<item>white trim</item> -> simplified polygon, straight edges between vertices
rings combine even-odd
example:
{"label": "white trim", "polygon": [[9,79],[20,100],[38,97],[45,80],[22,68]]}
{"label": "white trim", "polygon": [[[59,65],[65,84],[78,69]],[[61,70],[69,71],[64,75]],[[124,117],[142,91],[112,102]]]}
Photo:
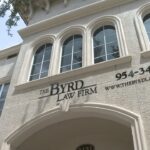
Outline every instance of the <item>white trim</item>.
{"label": "white trim", "polygon": [[[80,25],[75,25],[77,26],[71,26],[67,28],[60,32],[56,39],[57,44],[57,48],[55,50],[55,61],[52,63],[56,63],[54,64],[55,68],[58,68],[55,70],[55,74],[61,73],[60,72],[61,61],[62,51],[62,45],[66,39],[73,35],[79,34],[82,35],[82,66],[81,68],[86,66],[86,48],[85,50],[87,42],[86,41],[86,31],[85,27]],[[71,69],[70,71],[72,71]]]}
{"label": "white trim", "polygon": [[[90,58],[92,64],[94,64],[94,59],[93,42],[93,34],[95,31],[97,29],[102,26],[107,25],[113,25],[115,27],[116,33],[118,44],[120,55],[120,57],[128,56],[128,52],[125,38],[122,25],[121,22],[121,21],[118,17],[114,16],[102,16],[104,17],[97,18],[92,21],[89,23],[87,29],[88,27],[88,35],[89,37],[87,43],[89,44],[89,48],[88,50],[89,54],[88,58]],[[92,58],[89,57],[92,56]]]}
{"label": "white trim", "polygon": [[[50,34],[45,34],[47,35],[43,35],[35,39],[28,44],[26,48],[24,58],[23,56],[23,61],[22,61],[23,63],[21,68],[20,73],[18,80],[18,84],[25,83],[23,82],[28,82],[29,80],[30,75],[32,67],[34,55],[36,51],[39,47],[40,46],[46,43],[52,43],[52,45],[54,45],[53,44],[55,40],[55,36]],[[54,54],[53,55],[54,51],[53,53],[54,50],[54,47],[52,46],[51,57],[52,58]],[[50,60],[50,64],[49,68],[50,66],[49,75],[50,75],[52,63],[51,63],[52,61]]]}
{"label": "white trim", "polygon": [[147,3],[142,6],[137,10],[135,20],[135,24],[137,33],[141,48],[143,53],[147,51],[150,51],[150,44],[148,36],[146,32],[146,31],[143,21],[143,17],[149,12],[150,14],[150,2],[148,3]]}
{"label": "white trim", "polygon": [[40,32],[44,30],[49,29],[56,26],[60,25],[73,20],[80,18],[97,13],[98,12],[111,8],[134,1],[137,1],[135,0],[100,0],[96,2],[93,2],[84,6],[79,7],[81,8],[76,8],[72,10],[66,11],[68,12],[62,13],[60,14],[45,20],[31,25],[23,29],[19,30],[19,33],[22,38],[24,38],[33,34],[36,33]]}
{"label": "white trim", "polygon": [[44,84],[45,86],[47,85],[48,87],[50,83],[51,84],[55,82],[59,82],[71,77],[72,78],[83,75],[88,75],[88,73],[94,72],[98,70],[110,67],[117,65],[119,65],[127,63],[131,63],[132,58],[131,56],[127,56],[125,57],[117,58],[112,60],[104,61],[106,62],[99,63],[92,65],[81,68],[76,69],[71,71],[66,72],[51,76],[45,77],[46,78],[42,78],[39,80],[34,80],[29,82],[19,83],[15,86],[15,92],[22,92],[28,90],[30,88],[35,89],[39,87]]}
{"label": "white trim", "polygon": [[9,55],[18,54],[20,50],[21,44],[14,46],[6,49],[0,50],[0,59],[5,58],[7,58]]}
{"label": "white trim", "polygon": [[1,150],[11,150],[11,145],[15,145],[15,147],[19,146],[20,144],[30,136],[35,133],[44,128],[51,125],[56,124],[65,120],[68,120],[76,118],[87,117],[93,117],[107,119],[112,120],[114,121],[122,124],[131,127],[133,138],[134,146],[134,150],[147,150],[144,132],[143,129],[143,124],[140,116],[130,111],[116,106],[103,104],[95,103],[86,103],[82,104],[74,105],[70,106],[70,111],[67,113],[62,113],[59,107],[60,106],[58,106],[53,109],[49,111],[39,115],[23,125],[16,130],[9,134],[9,136],[5,139]]}

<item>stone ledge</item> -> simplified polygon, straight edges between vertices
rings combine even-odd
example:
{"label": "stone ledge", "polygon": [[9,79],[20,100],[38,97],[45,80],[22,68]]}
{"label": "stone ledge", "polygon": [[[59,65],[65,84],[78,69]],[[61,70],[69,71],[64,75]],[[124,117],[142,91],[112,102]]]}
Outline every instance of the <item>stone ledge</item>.
{"label": "stone ledge", "polygon": [[33,24],[23,29],[19,30],[19,33],[22,38],[24,38],[38,32],[40,32],[53,27],[60,25],[73,20],[80,18],[100,12],[104,10],[112,8],[120,5],[134,1],[136,0],[99,0],[101,1],[91,3],[91,4],[86,5],[79,8],[76,8],[72,10],[59,14],[49,19],[48,19],[41,21],[38,23]]}
{"label": "stone ledge", "polygon": [[150,58],[150,51],[146,51],[139,53],[141,54],[141,58]]}
{"label": "stone ledge", "polygon": [[103,69],[107,68],[112,66],[119,65],[127,63],[130,63],[132,59],[132,57],[130,56],[127,56],[119,58],[112,60],[111,60],[104,62],[99,63],[89,66],[85,67],[70,71],[58,74],[51,76],[46,77],[41,79],[28,82],[16,85],[15,88],[15,93],[18,93],[30,90],[37,89],[41,86],[45,85],[49,86],[48,85],[53,83],[60,82],[68,78],[73,78],[79,76],[84,75],[88,73]]}

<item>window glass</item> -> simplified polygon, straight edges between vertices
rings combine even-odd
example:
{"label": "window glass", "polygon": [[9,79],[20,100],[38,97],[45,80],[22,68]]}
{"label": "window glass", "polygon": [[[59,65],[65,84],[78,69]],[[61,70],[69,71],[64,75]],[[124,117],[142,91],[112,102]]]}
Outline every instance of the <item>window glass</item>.
{"label": "window glass", "polygon": [[9,83],[5,83],[7,84],[4,84],[1,94],[1,98],[0,96],[1,99],[5,99],[6,97],[9,86]]}
{"label": "window glass", "polygon": [[47,76],[48,75],[48,71],[50,63],[50,60],[52,48],[52,44],[48,43],[45,44],[39,47],[34,56],[34,57],[31,73],[29,81],[30,79],[30,81],[33,80],[39,79]]}
{"label": "window glass", "polygon": [[63,55],[71,54],[72,53],[73,43],[73,37],[74,36],[70,37],[64,42],[63,47],[63,51],[62,55],[65,56]]}
{"label": "window glass", "polygon": [[74,53],[73,56],[73,63],[78,63],[82,61],[82,52],[77,52],[79,53]]}
{"label": "window glass", "polygon": [[1,84],[0,87],[0,115],[1,113],[5,102],[5,98],[6,98],[9,86],[9,83],[4,83],[6,84]]}
{"label": "window glass", "polygon": [[94,47],[102,45],[104,45],[104,34],[103,27],[100,28],[95,31],[93,38],[94,40]]}
{"label": "window glass", "polygon": [[61,64],[60,72],[63,72],[75,69],[82,67],[82,36],[77,34],[78,35],[74,35],[70,37],[66,40],[65,41],[63,45],[62,53]]}
{"label": "window glass", "polygon": [[94,57],[94,62],[97,63],[113,59],[120,57],[119,52],[118,43],[116,33],[114,26],[108,25],[104,26],[103,26],[99,28],[94,32],[93,37],[93,41]]}
{"label": "window glass", "polygon": [[78,147],[77,148],[76,150],[95,150],[95,147],[93,145],[89,144],[84,144]]}
{"label": "window glass", "polygon": [[79,35],[75,35],[74,38],[74,52],[78,52],[82,50],[82,37]]}
{"label": "window glass", "polygon": [[149,38],[150,41],[150,14],[146,15],[143,19],[144,25]]}

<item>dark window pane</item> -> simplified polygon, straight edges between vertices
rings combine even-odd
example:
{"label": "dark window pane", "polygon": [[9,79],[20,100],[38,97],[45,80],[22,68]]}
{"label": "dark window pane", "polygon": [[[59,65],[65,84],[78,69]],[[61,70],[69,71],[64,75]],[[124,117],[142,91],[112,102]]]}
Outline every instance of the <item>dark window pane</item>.
{"label": "dark window pane", "polygon": [[97,63],[101,62],[106,61],[106,56],[102,56],[104,57],[95,58],[94,62],[95,60],[95,63]]}
{"label": "dark window pane", "polygon": [[49,66],[49,61],[45,61],[47,62],[43,62],[42,69],[41,73],[42,72],[48,72]]}
{"label": "dark window pane", "polygon": [[62,56],[69,54],[73,53],[72,52],[73,38],[73,36],[70,37],[64,42],[63,47]]}
{"label": "dark window pane", "polygon": [[0,85],[0,90],[1,92],[2,85]]}
{"label": "dark window pane", "polygon": [[69,70],[71,70],[71,66],[70,65],[68,66],[62,67],[60,71],[61,72],[65,72]]}
{"label": "dark window pane", "polygon": [[9,86],[9,83],[5,83],[7,84],[4,84],[3,90],[0,98],[5,100]]}
{"label": "dark window pane", "polygon": [[4,101],[0,101],[0,113],[2,110],[4,105]]}
{"label": "dark window pane", "polygon": [[41,72],[40,78],[46,77],[48,74],[48,72],[43,72],[42,74]]}
{"label": "dark window pane", "polygon": [[143,20],[147,34],[148,34],[149,39],[150,41],[150,14],[146,15],[143,19]]}
{"label": "dark window pane", "polygon": [[76,63],[78,64],[73,64],[72,69],[76,69],[82,67],[82,63]]}
{"label": "dark window pane", "polygon": [[61,66],[64,66],[72,64],[71,63],[71,59],[72,55],[69,55],[62,57]]}
{"label": "dark window pane", "polygon": [[97,57],[105,55],[105,47],[103,46],[99,46],[95,48],[94,49],[94,58]]}
{"label": "dark window pane", "polygon": [[111,35],[115,35],[116,34],[115,29],[113,26],[107,25],[105,26],[104,27],[105,36],[108,37]]}
{"label": "dark window pane", "polygon": [[45,45],[41,46],[36,52],[34,57],[34,61],[33,64],[34,64],[42,62],[44,51]]}
{"label": "dark window pane", "polygon": [[118,52],[119,51],[117,42],[109,44],[106,45],[107,49],[106,47],[107,53],[108,54],[112,54],[110,53]]}
{"label": "dark window pane", "polygon": [[94,46],[94,47],[104,44],[104,34],[103,27],[100,28],[94,32],[93,38]]}
{"label": "dark window pane", "polygon": [[78,147],[77,148],[76,150],[95,150],[94,146],[90,144],[84,144]]}
{"label": "dark window pane", "polygon": [[47,47],[45,48],[52,47],[52,44],[51,43],[47,43],[46,46]]}
{"label": "dark window pane", "polygon": [[30,81],[34,80],[39,79],[39,74],[31,76],[30,77]]}
{"label": "dark window pane", "polygon": [[146,30],[146,32],[150,32],[150,21],[146,23],[144,23]]}
{"label": "dark window pane", "polygon": [[109,43],[117,41],[116,33],[113,34],[108,36],[106,36],[106,43]]}
{"label": "dark window pane", "polygon": [[150,33],[148,33],[149,41],[150,39]]}
{"label": "dark window pane", "polygon": [[[51,53],[52,45],[50,43],[50,45],[46,47],[44,57],[44,61],[49,60],[50,60]],[[48,44],[47,43],[47,45],[48,45]]]}
{"label": "dark window pane", "polygon": [[119,57],[119,52],[115,53],[112,54],[108,55],[107,56],[108,61],[109,60],[114,59]]}
{"label": "dark window pane", "polygon": [[150,14],[147,14],[143,19],[144,24],[145,23],[150,22]]}
{"label": "dark window pane", "polygon": [[82,50],[82,36],[80,35],[75,35],[74,38],[74,52],[77,52]]}
{"label": "dark window pane", "polygon": [[41,66],[41,62],[40,64],[33,65],[31,73],[31,75],[38,74],[40,73]]}
{"label": "dark window pane", "polygon": [[73,56],[73,63],[77,63],[82,61],[82,52],[77,52],[79,53],[74,53]]}

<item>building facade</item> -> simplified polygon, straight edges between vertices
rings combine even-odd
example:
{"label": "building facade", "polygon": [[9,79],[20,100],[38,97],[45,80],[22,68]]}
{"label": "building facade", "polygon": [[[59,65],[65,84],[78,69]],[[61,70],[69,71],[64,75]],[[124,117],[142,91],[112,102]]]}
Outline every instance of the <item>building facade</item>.
{"label": "building facade", "polygon": [[[30,24],[25,28],[18,32],[23,39],[23,43],[19,45],[0,51],[0,110],[1,114],[0,119],[0,150],[7,150],[67,150],[148,150],[150,147],[150,98],[149,94],[150,88],[150,1],[148,0],[57,0],[46,1],[38,1],[39,9],[32,9],[26,14],[21,14],[23,18]],[[40,10],[44,7],[46,11]]]}

